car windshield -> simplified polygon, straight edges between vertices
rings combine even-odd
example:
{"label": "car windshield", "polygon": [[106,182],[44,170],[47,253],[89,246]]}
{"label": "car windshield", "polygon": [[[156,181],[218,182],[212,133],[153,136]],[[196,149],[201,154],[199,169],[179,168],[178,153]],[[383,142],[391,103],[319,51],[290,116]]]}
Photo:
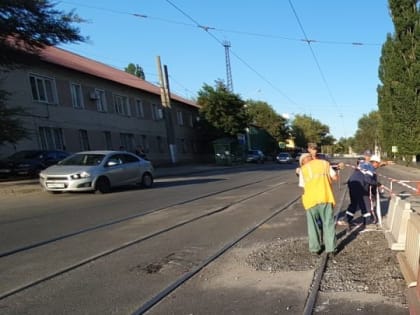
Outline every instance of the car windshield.
{"label": "car windshield", "polygon": [[279,156],[282,157],[287,157],[290,155],[287,153],[280,153]]}
{"label": "car windshield", "polygon": [[75,154],[59,162],[60,165],[78,165],[91,166],[98,165],[101,163],[105,156],[104,154]]}

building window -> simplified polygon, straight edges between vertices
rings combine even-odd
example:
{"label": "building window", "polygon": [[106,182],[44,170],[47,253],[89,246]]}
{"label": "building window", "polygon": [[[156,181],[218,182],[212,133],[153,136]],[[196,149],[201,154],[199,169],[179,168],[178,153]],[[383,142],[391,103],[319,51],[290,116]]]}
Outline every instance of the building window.
{"label": "building window", "polygon": [[107,106],[105,92],[104,90],[96,89],[95,88],[94,94],[95,95],[93,95],[96,102],[97,110],[99,112],[107,112]]}
{"label": "building window", "polygon": [[129,133],[120,133],[120,137],[121,145],[126,151],[133,151],[133,153],[135,148],[134,145],[134,135]]}
{"label": "building window", "polygon": [[152,116],[153,120],[159,120],[163,119],[163,112],[162,108],[155,104],[152,104]]}
{"label": "building window", "polygon": [[55,81],[51,78],[40,76],[34,74],[30,74],[30,82],[33,100],[50,104],[56,104],[57,102],[56,90]]}
{"label": "building window", "polygon": [[71,90],[72,104],[74,108],[80,109],[84,108],[83,103],[83,99],[82,88],[80,84],[72,83],[71,84]]}
{"label": "building window", "polygon": [[106,147],[107,150],[111,150],[113,149],[112,142],[111,132],[109,131],[104,131],[104,135],[105,139]]}
{"label": "building window", "polygon": [[184,126],[183,117],[183,113],[181,111],[177,111],[177,121],[178,125],[182,126],[183,124]]}
{"label": "building window", "polygon": [[135,101],[136,111],[136,116],[140,118],[144,118],[144,112],[143,103],[140,99],[136,99]]}
{"label": "building window", "polygon": [[88,137],[88,133],[87,130],[85,130],[81,129],[80,131],[79,129],[79,136],[80,148],[85,151],[90,150],[90,146]]}
{"label": "building window", "polygon": [[128,97],[119,95],[113,95],[114,107],[116,113],[122,115],[126,116],[130,116],[131,114],[129,106]]}
{"label": "building window", "polygon": [[61,150],[65,150],[65,146],[64,145],[62,129],[60,128],[43,127],[39,127],[39,134],[40,138],[41,148],[45,150],[55,150],[53,149]]}

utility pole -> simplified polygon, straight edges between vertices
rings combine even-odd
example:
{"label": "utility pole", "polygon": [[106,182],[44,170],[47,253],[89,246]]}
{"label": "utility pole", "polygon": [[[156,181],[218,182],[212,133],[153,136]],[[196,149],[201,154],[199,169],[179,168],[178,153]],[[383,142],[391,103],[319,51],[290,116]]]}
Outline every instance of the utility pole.
{"label": "utility pole", "polygon": [[230,55],[229,50],[231,46],[229,41],[223,41],[223,45],[225,48],[225,55],[226,69],[227,83],[227,87],[230,92],[233,92],[233,84],[231,70],[230,59]]}
{"label": "utility pole", "polygon": [[173,126],[171,105],[169,84],[168,73],[166,65],[164,65],[164,73],[162,70],[160,56],[157,56],[157,63],[159,79],[161,95],[161,100],[163,107],[166,131],[167,139],[171,160],[172,163],[176,163],[176,157],[175,130]]}

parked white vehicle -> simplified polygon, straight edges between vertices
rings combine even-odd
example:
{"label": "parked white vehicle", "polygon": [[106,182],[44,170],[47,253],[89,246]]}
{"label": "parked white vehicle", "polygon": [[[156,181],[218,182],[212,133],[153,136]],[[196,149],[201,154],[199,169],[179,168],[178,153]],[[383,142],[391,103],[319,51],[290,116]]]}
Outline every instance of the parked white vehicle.
{"label": "parked white vehicle", "polygon": [[153,186],[154,176],[154,170],[151,162],[129,152],[121,151],[86,151],[76,153],[61,161],[59,163],[44,170],[39,174],[40,183],[45,190],[51,192],[82,191],[97,191],[101,193],[108,193],[115,187],[135,184],[139,184],[147,188]]}

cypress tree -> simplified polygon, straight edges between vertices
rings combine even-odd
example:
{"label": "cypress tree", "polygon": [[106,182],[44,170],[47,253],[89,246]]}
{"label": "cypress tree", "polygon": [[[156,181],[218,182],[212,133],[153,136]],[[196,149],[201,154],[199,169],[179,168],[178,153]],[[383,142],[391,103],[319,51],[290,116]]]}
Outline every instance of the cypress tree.
{"label": "cypress tree", "polygon": [[412,156],[420,153],[420,104],[419,100],[420,88],[420,66],[419,62],[420,52],[420,15],[416,0],[389,0],[389,6],[395,30],[393,35],[388,34],[387,39],[382,48],[382,54],[380,62],[379,75],[382,84],[378,86],[378,106],[382,121],[382,148],[384,152],[391,153],[391,146],[398,146],[398,156],[404,157],[407,162]]}

